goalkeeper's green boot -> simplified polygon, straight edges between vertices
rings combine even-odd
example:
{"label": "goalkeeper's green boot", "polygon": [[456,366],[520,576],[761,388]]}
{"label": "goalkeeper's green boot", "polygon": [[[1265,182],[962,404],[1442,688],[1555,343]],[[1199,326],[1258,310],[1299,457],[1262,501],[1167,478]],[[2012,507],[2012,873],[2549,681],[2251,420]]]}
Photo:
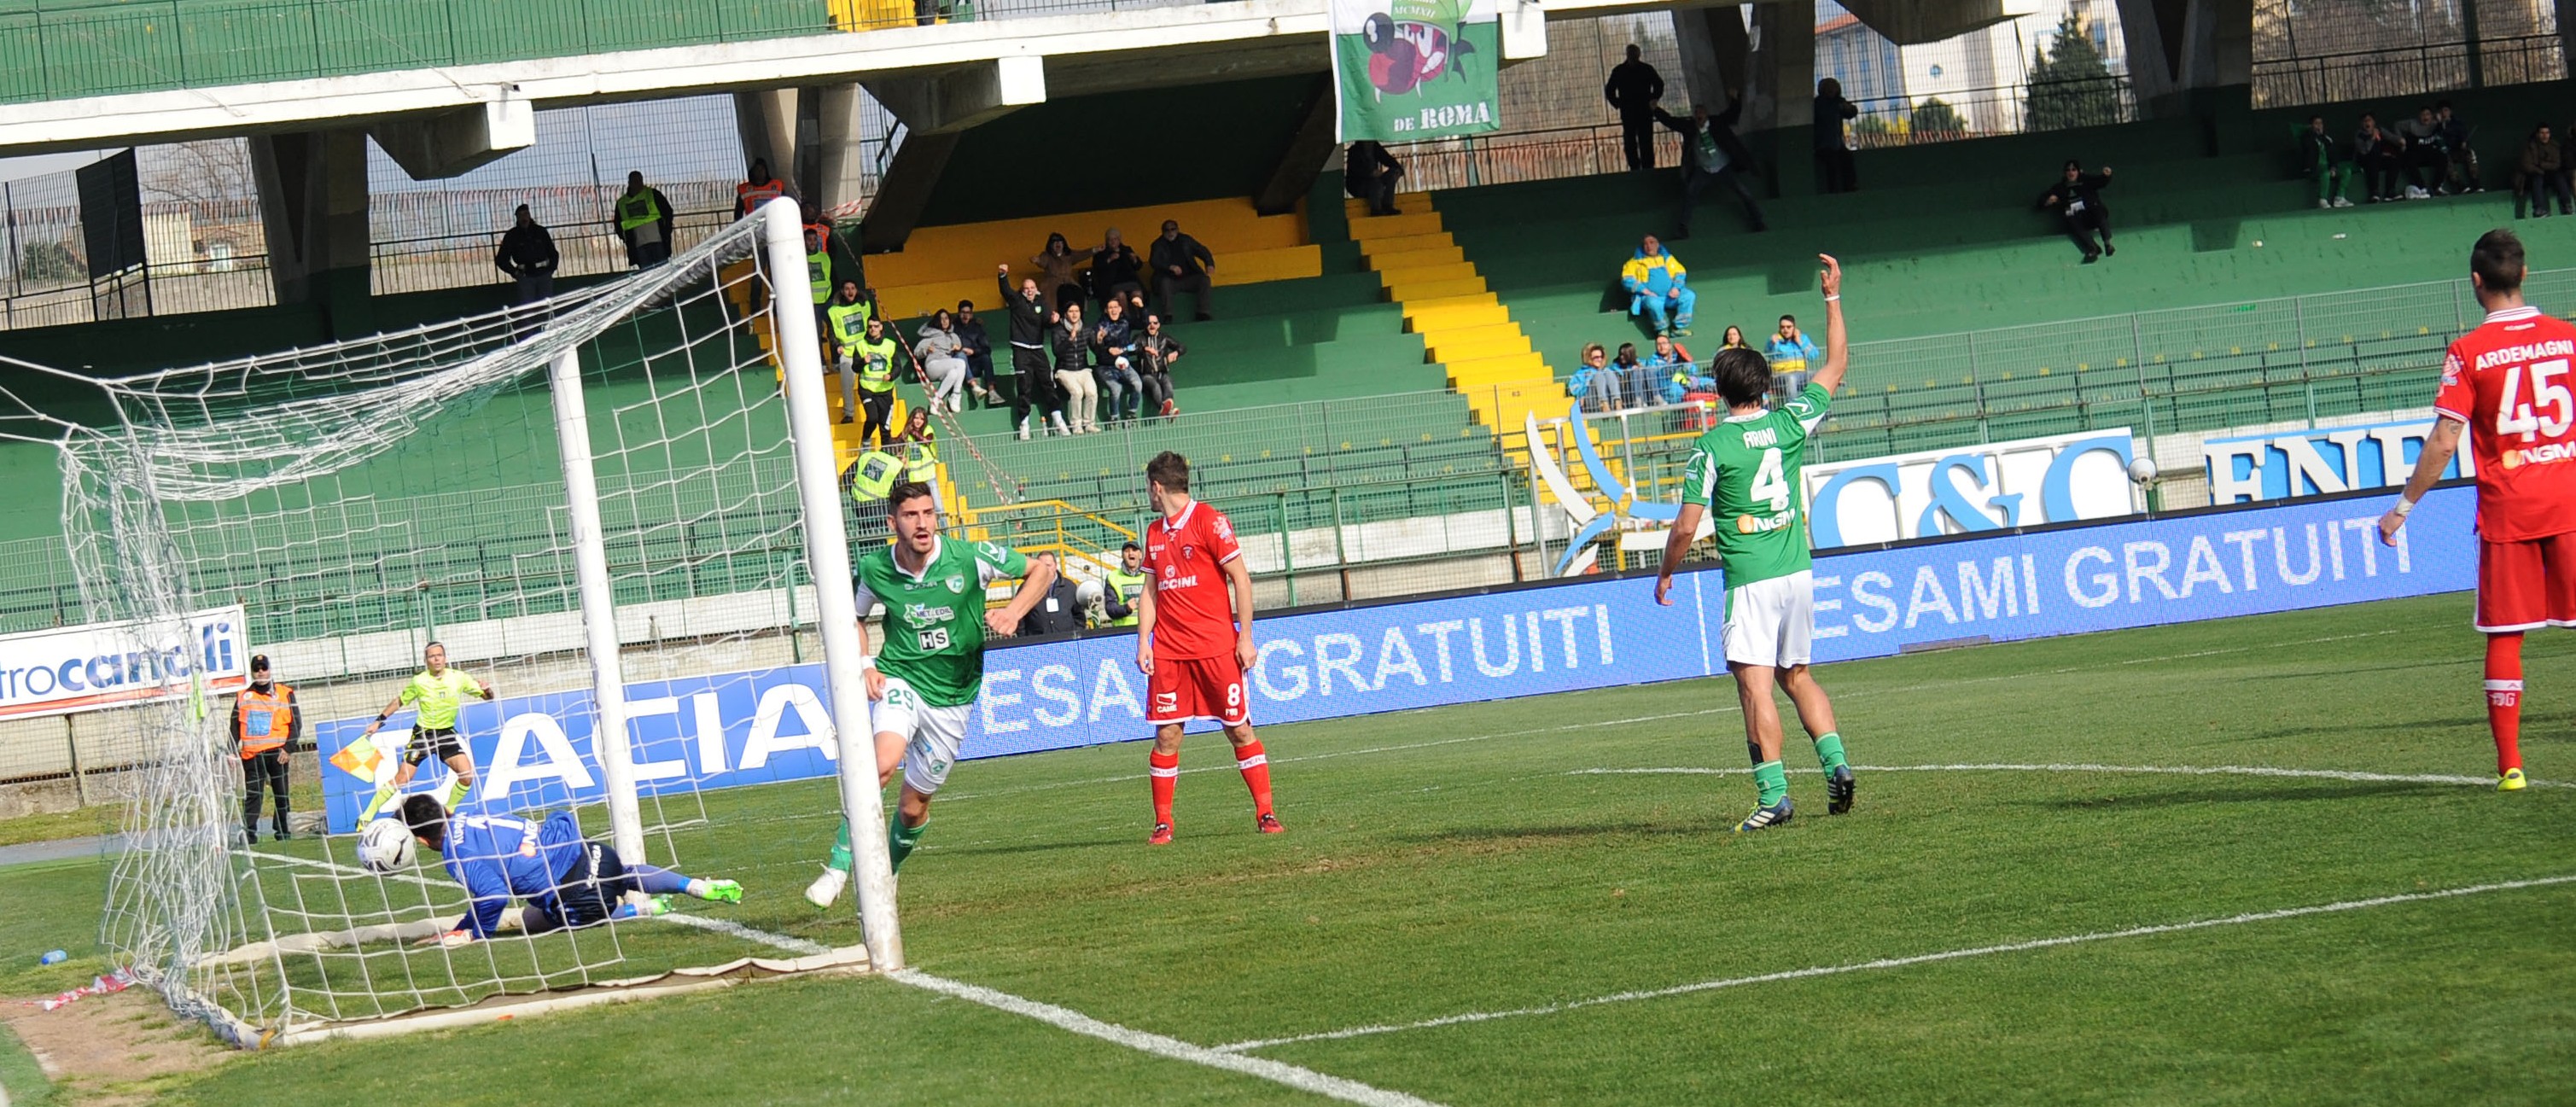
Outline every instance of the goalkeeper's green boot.
{"label": "goalkeeper's green boot", "polygon": [[707,893],[701,898],[713,902],[740,903],[743,898],[743,892],[739,883],[729,879],[717,879],[708,881]]}

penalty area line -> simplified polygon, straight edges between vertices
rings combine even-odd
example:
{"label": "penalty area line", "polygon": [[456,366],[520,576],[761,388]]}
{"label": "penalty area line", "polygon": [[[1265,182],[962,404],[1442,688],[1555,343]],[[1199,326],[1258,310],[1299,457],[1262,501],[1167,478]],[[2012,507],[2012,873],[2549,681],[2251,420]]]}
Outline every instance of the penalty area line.
{"label": "penalty area line", "polygon": [[1250,1076],[1290,1088],[1368,1107],[1440,1107],[1431,1101],[1265,1058],[1245,1056],[1099,1020],[1074,1010],[906,968],[885,974],[889,980],[1036,1020],[1073,1033],[1095,1038],[1159,1057]]}
{"label": "penalty area line", "polygon": [[1528,1016],[1548,1015],[1609,1004],[1657,999],[1752,985],[1908,967],[1932,963],[2347,912],[2508,891],[2576,884],[2576,875],[2560,875],[2246,913],[2231,916],[2063,936],[1697,982],[1656,989],[1632,991],[1558,1003],[1497,1011],[1464,1013],[1404,1023],[1382,1024],[1213,1046],[1218,1053],[1235,1054],[1282,1045],[1354,1038]]}

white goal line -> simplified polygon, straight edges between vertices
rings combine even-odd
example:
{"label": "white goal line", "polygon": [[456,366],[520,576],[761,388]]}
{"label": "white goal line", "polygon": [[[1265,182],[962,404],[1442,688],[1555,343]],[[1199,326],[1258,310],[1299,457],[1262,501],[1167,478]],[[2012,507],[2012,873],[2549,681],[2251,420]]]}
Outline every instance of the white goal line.
{"label": "white goal line", "polygon": [[1598,1006],[1671,997],[1752,985],[1879,970],[1889,970],[1939,962],[2290,919],[2492,893],[2576,884],[2576,875],[2560,875],[2238,914],[2231,916],[2029,940],[1861,962],[1811,967],[1627,992],[1523,1008],[1457,1014],[1409,1022],[1360,1026],[1321,1032],[1239,1042],[1212,1048],[1218,1053],[1235,1054],[1282,1045],[1353,1038],[1529,1016],[1549,1015]]}
{"label": "white goal line", "polygon": [[[1854,772],[2021,772],[2212,776],[2244,776],[2365,782],[2441,784],[2493,788],[2495,778],[2452,774],[2409,774],[2346,770],[2234,765],[2200,766],[2159,766],[2088,763],[1956,763],[1876,766],[1853,764]],[[1672,767],[1594,768],[1568,770],[1566,775],[1701,775],[1724,776],[1751,775],[1751,768],[1679,766]],[[2576,783],[2533,779],[2527,783],[2534,788],[2576,788]],[[1820,769],[1788,769],[1801,774],[1818,774]]]}

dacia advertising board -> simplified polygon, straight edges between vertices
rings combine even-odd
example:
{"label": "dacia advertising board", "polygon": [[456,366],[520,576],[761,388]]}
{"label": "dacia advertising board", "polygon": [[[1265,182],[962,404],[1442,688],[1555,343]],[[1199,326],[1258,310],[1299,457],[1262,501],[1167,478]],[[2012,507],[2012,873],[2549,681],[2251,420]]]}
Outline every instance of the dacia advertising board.
{"label": "dacia advertising board", "polygon": [[[2374,527],[2386,497],[2347,498],[1836,553],[1815,562],[1818,662],[1887,656],[1912,645],[1972,638],[2015,640],[2431,594],[2474,587],[2473,489],[2439,488],[2423,501],[2395,547],[2379,545]],[[1712,568],[1677,579],[1671,607],[1654,603],[1651,577],[1600,578],[1263,618],[1256,625],[1262,659],[1250,678],[1256,723],[1283,723],[1720,674],[1724,572]],[[835,770],[827,685],[819,664],[630,683],[631,746],[642,792],[649,794],[832,775]],[[992,649],[984,693],[963,749],[967,759],[1146,738],[1144,680],[1134,667],[1134,638],[1114,635]],[[575,690],[468,705],[460,718],[482,776],[466,806],[483,810],[527,809],[598,798],[601,786],[588,693]],[[378,782],[391,779],[402,731],[359,742],[367,717],[319,724],[331,828],[347,832]],[[443,786],[444,770],[428,768],[414,787]]]}

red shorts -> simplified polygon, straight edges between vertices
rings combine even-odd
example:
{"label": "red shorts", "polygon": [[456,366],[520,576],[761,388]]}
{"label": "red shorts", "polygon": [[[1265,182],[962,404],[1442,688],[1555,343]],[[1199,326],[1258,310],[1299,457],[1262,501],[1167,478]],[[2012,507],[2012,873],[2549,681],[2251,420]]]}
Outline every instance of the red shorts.
{"label": "red shorts", "polygon": [[2481,541],[2475,620],[2476,630],[2490,633],[2520,631],[2549,626],[2576,627],[2576,533],[2564,533],[2543,538],[2511,542]]}
{"label": "red shorts", "polygon": [[1154,670],[1149,679],[1149,707],[1146,720],[1152,725],[1180,723],[1195,719],[1212,719],[1230,727],[1248,722],[1248,697],[1243,674],[1235,656],[1230,652],[1218,656],[1200,659],[1155,659]]}

